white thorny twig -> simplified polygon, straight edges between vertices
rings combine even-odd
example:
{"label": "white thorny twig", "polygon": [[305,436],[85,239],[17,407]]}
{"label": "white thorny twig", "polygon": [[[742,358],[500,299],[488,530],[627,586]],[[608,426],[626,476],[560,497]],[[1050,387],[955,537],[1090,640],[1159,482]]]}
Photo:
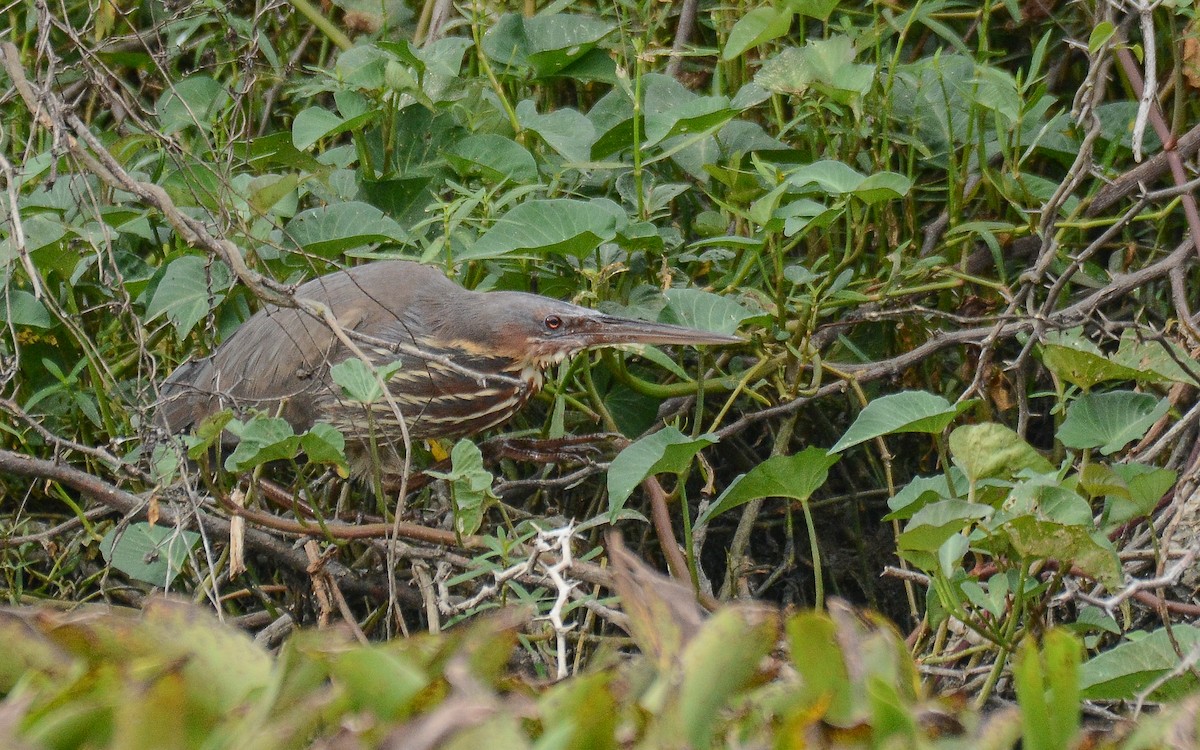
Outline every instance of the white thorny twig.
{"label": "white thorny twig", "polygon": [[556,592],[555,602],[545,617],[553,627],[556,637],[557,679],[568,677],[566,636],[575,627],[575,623],[567,624],[564,619],[564,611],[578,582],[566,578],[564,574],[574,562],[570,543],[577,527],[572,522],[561,528],[544,530],[539,529],[528,558],[509,567],[492,573],[493,583],[483,586],[473,596],[453,604],[445,579],[439,580],[438,610],[445,616],[453,616],[470,610],[498,594],[507,582],[531,575],[538,570],[549,579]]}

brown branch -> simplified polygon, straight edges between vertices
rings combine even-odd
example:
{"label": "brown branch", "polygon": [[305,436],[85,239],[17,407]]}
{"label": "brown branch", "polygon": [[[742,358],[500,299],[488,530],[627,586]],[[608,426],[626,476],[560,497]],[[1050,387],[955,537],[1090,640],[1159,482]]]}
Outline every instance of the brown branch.
{"label": "brown branch", "polygon": [[[73,467],[0,449],[0,472],[24,477],[50,480],[66,486],[131,518],[145,518],[149,504],[148,500]],[[170,503],[158,503],[158,518],[161,523],[182,528],[202,527],[209,535],[227,537],[230,532],[230,520],[204,513],[197,508],[181,509]],[[307,575],[309,563],[306,554],[261,531],[247,528],[245,535],[247,546],[256,552],[270,557],[289,569]],[[386,595],[386,586],[361,578],[339,563],[329,561],[325,568],[340,588],[351,593],[374,598]],[[399,589],[407,604],[420,606],[419,593],[408,587]]]}
{"label": "brown branch", "polygon": [[684,0],[681,8],[671,51],[666,71],[667,75],[678,78],[681,66],[682,54],[690,39],[694,28],[698,9],[698,0]]}
{"label": "brown branch", "polygon": [[1176,140],[1172,151],[1164,150],[1119,176],[1103,187],[1090,202],[1085,213],[1090,218],[1104,213],[1119,201],[1142,189],[1143,185],[1149,185],[1171,170],[1171,154],[1176,153],[1180,159],[1186,159],[1200,151],[1200,123]]}
{"label": "brown branch", "polygon": [[[1162,144],[1167,165],[1176,186],[1186,185],[1188,180],[1182,157],[1178,149],[1178,141],[1171,132],[1156,96],[1149,112],[1149,118]],[[1132,52],[1127,46],[1118,46],[1114,52],[1136,96],[1140,99],[1143,92],[1143,80]],[[1196,245],[1196,249],[1200,251],[1200,211],[1194,194],[1190,192],[1181,195],[1184,210],[1192,240]]]}

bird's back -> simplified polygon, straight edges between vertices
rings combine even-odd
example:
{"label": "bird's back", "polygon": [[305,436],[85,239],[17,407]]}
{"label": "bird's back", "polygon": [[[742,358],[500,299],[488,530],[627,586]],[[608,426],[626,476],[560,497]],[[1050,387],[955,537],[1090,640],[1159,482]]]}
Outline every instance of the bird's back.
{"label": "bird's back", "polygon": [[[244,409],[253,408],[273,414],[277,411],[299,431],[310,427],[317,417],[317,405],[331,396],[328,365],[346,358],[346,348],[324,323],[298,310],[268,305],[249,319],[209,357],[190,361],[179,367],[162,386],[157,419],[169,431],[176,434],[193,428],[204,418],[224,408]],[[381,261],[324,276],[301,285],[295,295],[327,306],[343,328],[401,343],[422,335],[420,317],[408,313],[426,299],[437,299],[461,290],[436,269],[406,261]]]}

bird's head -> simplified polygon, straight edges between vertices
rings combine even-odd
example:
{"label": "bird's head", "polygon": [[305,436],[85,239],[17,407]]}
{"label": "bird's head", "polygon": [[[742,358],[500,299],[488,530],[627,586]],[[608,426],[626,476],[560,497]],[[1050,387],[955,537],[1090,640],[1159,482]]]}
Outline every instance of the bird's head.
{"label": "bird's head", "polygon": [[454,316],[444,316],[446,324],[440,332],[442,336],[453,340],[455,347],[482,356],[500,356],[519,364],[545,369],[583,350],[607,346],[630,344],[673,345],[725,345],[743,342],[738,337],[681,326],[619,317],[544,296],[514,292],[493,292],[473,295],[457,304]]}

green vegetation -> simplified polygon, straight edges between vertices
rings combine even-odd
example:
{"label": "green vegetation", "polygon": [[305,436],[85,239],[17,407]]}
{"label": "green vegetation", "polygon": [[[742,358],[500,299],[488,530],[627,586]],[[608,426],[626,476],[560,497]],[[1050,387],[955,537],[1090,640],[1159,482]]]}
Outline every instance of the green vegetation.
{"label": "green vegetation", "polygon": [[[0,658],[4,745],[44,747],[282,747],[311,746],[510,747],[941,746],[1061,748],[1085,742],[1140,749],[1195,741],[1199,604],[1194,604],[1200,318],[1194,161],[1200,142],[1200,40],[1194,4],[799,0],[755,2],[481,3],[190,4],[68,3],[9,5],[0,39],[0,258],[5,274],[0,340],[0,588],[14,609],[0,616],[14,648]],[[609,311],[746,336],[744,346],[698,351],[622,350],[580,355],[556,368],[539,398],[495,437],[414,448],[406,497],[381,482],[348,483],[343,436],[325,424],[299,434],[275,415],[221,415],[175,446],[154,433],[157,386],[184,360],[210,351],[264,302],[291,304],[296,283],[340,267],[396,256],[436,265],[468,289],[533,291]],[[380,372],[351,359],[333,374],[350,399],[377,401]],[[154,595],[161,589],[192,600],[226,621]],[[223,430],[241,438],[236,451],[214,452]]]}

